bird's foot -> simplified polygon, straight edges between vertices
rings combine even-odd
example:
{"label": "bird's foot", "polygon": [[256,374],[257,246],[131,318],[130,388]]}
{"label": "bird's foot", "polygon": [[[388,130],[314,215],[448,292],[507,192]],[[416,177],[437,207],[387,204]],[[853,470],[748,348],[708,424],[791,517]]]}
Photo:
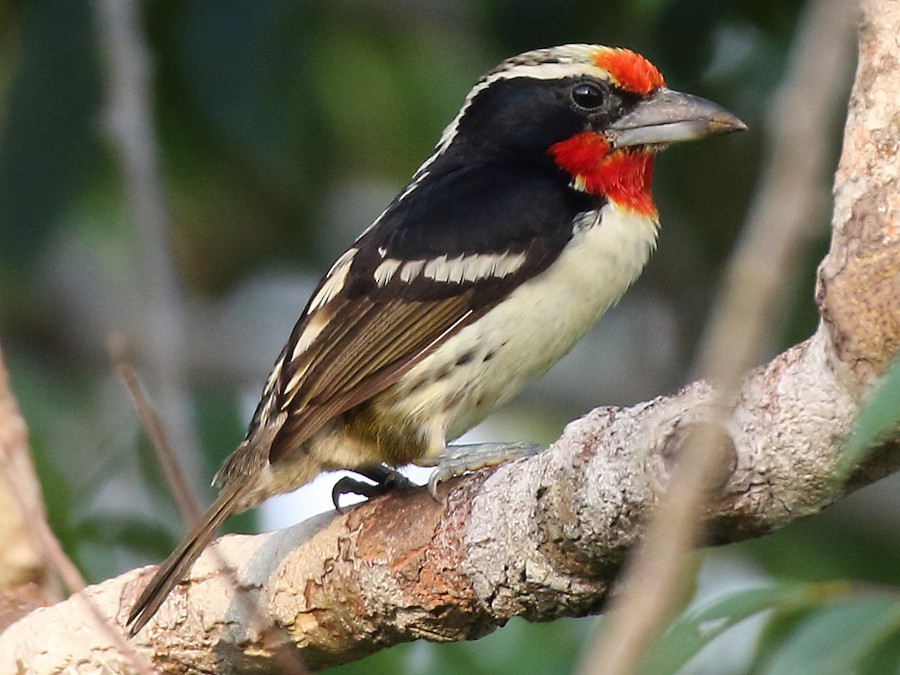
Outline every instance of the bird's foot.
{"label": "bird's foot", "polygon": [[401,473],[385,465],[381,464],[357,468],[352,471],[375,482],[374,484],[355,479],[345,475],[334,484],[331,496],[334,507],[339,512],[343,512],[340,503],[340,499],[343,495],[352,494],[363,496],[369,499],[385,494],[395,489],[409,489],[417,486]]}
{"label": "bird's foot", "polygon": [[536,454],[544,449],[538,445],[530,442],[509,443],[484,443],[447,446],[444,451],[429,460],[419,461],[416,465],[435,467],[428,480],[428,489],[433,498],[438,502],[437,488],[440,483],[463,474]]}

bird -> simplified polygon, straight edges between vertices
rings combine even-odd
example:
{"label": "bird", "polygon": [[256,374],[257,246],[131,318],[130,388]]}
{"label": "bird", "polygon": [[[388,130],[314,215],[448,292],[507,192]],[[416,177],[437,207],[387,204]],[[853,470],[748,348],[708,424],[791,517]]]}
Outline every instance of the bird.
{"label": "bird", "polygon": [[308,483],[325,470],[350,469],[390,486],[396,468],[410,463],[437,467],[429,484],[529,449],[529,445],[473,448],[448,444],[506,402],[564,355],[639,276],[656,244],[660,217],[650,193],[654,156],[669,144],[747,129],[735,115],[711,101],[668,88],[657,67],[630,49],[587,44],[571,44],[529,51],[505,60],[478,80],[430,154],[405,187],[335,262],[316,286],[271,371],[243,441],[224,462],[212,481],[220,493],[204,516],[161,565],[131,609],[126,623],[131,637],[143,628],[229,516]]}

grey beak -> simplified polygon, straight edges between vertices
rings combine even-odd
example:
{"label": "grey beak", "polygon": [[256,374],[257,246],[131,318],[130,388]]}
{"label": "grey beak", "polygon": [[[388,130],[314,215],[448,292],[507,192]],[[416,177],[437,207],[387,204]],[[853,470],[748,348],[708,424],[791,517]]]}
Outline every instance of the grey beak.
{"label": "grey beak", "polygon": [[614,122],[607,130],[606,137],[616,147],[661,144],[700,139],[713,135],[729,133],[746,130],[748,126],[726,109],[706,99],[661,87],[647,99],[638,103],[634,109]]}

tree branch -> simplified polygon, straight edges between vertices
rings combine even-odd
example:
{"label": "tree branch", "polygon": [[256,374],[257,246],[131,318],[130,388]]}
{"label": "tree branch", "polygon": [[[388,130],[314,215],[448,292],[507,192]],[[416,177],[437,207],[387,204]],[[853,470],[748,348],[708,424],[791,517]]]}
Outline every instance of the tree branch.
{"label": "tree branch", "polygon": [[[170,246],[170,226],[160,173],[155,130],[152,119],[154,94],[151,56],[142,34],[141,3],[131,0],[95,0],[98,41],[103,50],[107,91],[106,130],[120,162],[127,204],[130,210],[136,274],[139,286],[141,314],[133,318],[128,342],[137,345],[153,378],[161,412],[189,485],[200,486],[195,433],[190,419],[188,385],[183,361],[185,312],[180,281]],[[178,500],[189,521],[196,513],[182,495]]]}
{"label": "tree branch", "polygon": [[[316,668],[356,659],[391,645],[418,638],[446,641],[481,637],[514,616],[538,620],[596,612],[603,603],[626,552],[640,536],[642,523],[666,487],[672,462],[690,428],[704,422],[714,391],[698,382],[679,393],[630,408],[600,408],[572,423],[550,450],[532,458],[462,478],[449,485],[439,506],[423,491],[398,494],[363,505],[345,515],[326,514],[285,531],[257,536],[228,536],[219,541],[219,554],[237,570],[237,588],[209,551],[195,565],[189,582],[179,587],[136,641],[164,672],[206,672],[224,659],[236,669],[273,667],[276,644],[267,644],[236,593],[249,593],[266,615],[296,641],[309,668]],[[721,472],[723,486],[709,517],[717,544],[761,535],[819,510],[843,496],[850,489],[831,480],[841,438],[851,428],[856,401],[827,366],[829,347],[825,329],[747,377],[728,427],[735,443]],[[66,626],[84,626],[80,606],[73,600],[37,611],[0,635],[0,672],[7,672],[16,657],[28,660],[34,673],[84,660],[114,669],[121,659],[99,633],[69,641]],[[93,603],[121,624],[151,570],[142,568],[87,590]],[[900,467],[900,448],[894,447],[870,460],[858,473],[869,482]]]}
{"label": "tree branch", "polygon": [[[163,672],[276,672],[279,647],[236,595],[249,594],[260,611],[292,638],[311,669],[348,661],[401,642],[421,638],[444,641],[481,637],[514,616],[544,620],[599,611],[627,552],[641,536],[643,523],[665,492],[685,438],[708,418],[717,391],[700,381],[675,394],[629,408],[599,408],[571,424],[547,453],[455,480],[442,489],[443,504],[435,504],[423,490],[401,493],[367,503],[344,515],[327,514],[280,532],[256,536],[228,536],[220,540],[218,553],[237,570],[238,587],[220,567],[215,552],[205,554],[135,642]],[[717,544],[761,535],[816,512],[859,487],[900,468],[900,439],[894,438],[864,460],[847,481],[836,480],[834,467],[866,389],[900,347],[900,200],[900,127],[894,122],[900,73],[895,66],[900,9],[894,1],[870,0],[864,5],[859,66],[837,181],[833,245],[820,269],[817,298],[823,319],[815,335],[750,373],[743,381],[727,424],[731,445],[722,449],[716,493],[708,510],[709,531]],[[78,664],[117,670],[125,663],[106,635],[87,624],[77,596],[52,607],[39,609],[0,634],[0,673],[13,672],[19,662],[37,674]],[[120,624],[152,569],[135,570],[86,590],[94,605]]]}
{"label": "tree branch", "polygon": [[815,220],[816,199],[825,185],[824,168],[831,115],[845,108],[858,5],[847,0],[814,0],[805,7],[790,54],[788,71],[777,93],[769,122],[768,151],[757,193],[753,199],[698,353],[699,375],[718,384],[720,417],[699,431],[680,454],[668,489],[621,575],[619,589],[609,606],[607,626],[582,655],[579,674],[633,672],[643,653],[664,630],[692,573],[695,549],[706,541],[702,515],[712,495],[708,486],[715,482],[721,447],[730,443],[721,420],[729,413],[745,373],[761,356],[791,280],[790,262],[800,250]]}

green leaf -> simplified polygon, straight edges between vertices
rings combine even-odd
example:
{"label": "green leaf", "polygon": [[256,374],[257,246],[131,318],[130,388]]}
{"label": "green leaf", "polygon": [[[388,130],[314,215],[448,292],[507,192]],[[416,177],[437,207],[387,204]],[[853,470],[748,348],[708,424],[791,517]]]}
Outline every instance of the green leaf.
{"label": "green leaf", "polygon": [[811,613],[816,612],[815,608],[807,607],[803,608],[790,608],[775,610],[758,635],[755,653],[746,672],[756,674],[766,671],[765,667],[770,663],[773,654],[777,653],[780,648],[793,637],[799,625],[809,617]]}
{"label": "green leaf", "polygon": [[882,536],[876,528],[860,527],[860,518],[837,517],[833,512],[823,516],[797,521],[766,537],[743,542],[731,548],[732,552],[748,556],[771,577],[799,582],[822,582],[845,579],[885,586],[900,586],[900,548],[895,538]]}
{"label": "green leaf", "polygon": [[900,636],[895,635],[892,639],[887,639],[876,649],[859,663],[858,668],[859,675],[885,675],[889,674],[900,675]]}
{"label": "green leaf", "polygon": [[859,413],[856,425],[844,448],[835,473],[839,478],[846,476],[885,435],[892,431],[896,431],[900,425],[900,358],[895,358],[877,385],[872,397]]}
{"label": "green leaf", "polygon": [[337,675],[380,675],[384,674],[423,675],[454,675],[460,673],[471,675],[520,675],[524,672],[545,675],[564,675],[572,672],[589,629],[596,622],[593,617],[578,619],[562,619],[549,623],[530,623],[520,618],[514,618],[508,624],[476,642],[462,642],[441,644],[420,640],[410,644],[399,645],[372,655],[360,661],[333,668],[327,672]]}
{"label": "green leaf", "polygon": [[756,614],[771,609],[798,609],[818,606],[834,598],[849,592],[849,585],[841,583],[811,584],[786,583],[777,585],[742,590],[719,597],[700,607],[684,614],[674,622],[666,633],[643,658],[637,672],[658,675],[676,672],[695,656],[711,641],[736,624]]}
{"label": "green leaf", "polygon": [[812,615],[800,625],[795,633],[773,657],[768,666],[762,671],[767,675],[801,675],[808,673],[819,675],[842,675],[857,671],[860,663],[872,657],[882,646],[894,644],[900,635],[900,601],[890,595],[867,595],[851,598],[832,605]]}

